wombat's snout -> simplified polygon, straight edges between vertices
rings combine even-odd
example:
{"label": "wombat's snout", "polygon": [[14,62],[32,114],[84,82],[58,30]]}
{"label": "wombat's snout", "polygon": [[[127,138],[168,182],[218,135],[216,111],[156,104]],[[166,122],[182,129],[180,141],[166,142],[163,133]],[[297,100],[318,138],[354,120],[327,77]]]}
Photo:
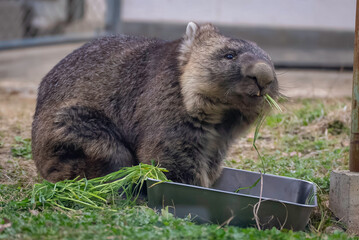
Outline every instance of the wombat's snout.
{"label": "wombat's snout", "polygon": [[[271,83],[275,80],[275,74],[273,69],[271,65],[266,62],[262,61],[258,61],[249,65],[245,70],[244,75],[247,77],[255,80],[257,85],[258,85],[260,91],[265,88]],[[258,95],[262,94],[259,91]]]}

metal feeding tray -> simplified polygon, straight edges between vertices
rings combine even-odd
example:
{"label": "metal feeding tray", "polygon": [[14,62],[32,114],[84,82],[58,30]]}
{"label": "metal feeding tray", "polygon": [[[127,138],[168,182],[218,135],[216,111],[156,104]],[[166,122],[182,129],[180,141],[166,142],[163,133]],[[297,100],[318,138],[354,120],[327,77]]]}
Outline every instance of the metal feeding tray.
{"label": "metal feeding tray", "polygon": [[[259,202],[261,186],[260,181],[254,188],[247,188],[254,184],[260,177],[260,173],[228,168],[224,168],[221,176],[211,188],[207,188],[191,185],[173,182],[164,182],[158,184],[159,180],[148,179],[146,183],[147,185],[147,195],[149,207],[159,209],[168,206],[169,211],[178,217],[183,218],[190,216],[195,222],[202,223],[226,224],[244,227],[249,227],[256,226],[256,222],[254,219],[253,206]],[[267,174],[263,174],[263,185],[261,202],[257,214],[261,228],[265,229],[273,227],[291,229],[296,231],[304,229],[308,221],[312,210],[317,206],[316,189],[314,184],[307,181],[291,178]],[[234,192],[241,187],[237,194]]]}

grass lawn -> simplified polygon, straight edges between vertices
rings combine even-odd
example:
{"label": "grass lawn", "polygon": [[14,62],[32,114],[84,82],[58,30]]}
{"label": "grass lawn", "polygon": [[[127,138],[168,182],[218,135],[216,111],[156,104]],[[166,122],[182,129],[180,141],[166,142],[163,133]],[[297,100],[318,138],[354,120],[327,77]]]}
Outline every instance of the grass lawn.
{"label": "grass lawn", "polygon": [[284,109],[283,113],[273,112],[266,120],[262,127],[256,144],[264,159],[264,167],[252,146],[253,130],[236,142],[224,164],[229,167],[254,171],[264,170],[268,173],[298,178],[315,182],[318,186],[319,207],[314,211],[305,232],[280,231],[276,229],[261,231],[254,228],[244,229],[230,226],[206,225],[197,225],[189,219],[177,219],[165,210],[158,213],[147,207],[145,203],[130,207],[121,207],[121,199],[101,210],[81,208],[75,211],[66,211],[59,208],[33,208],[16,206],[11,203],[27,198],[34,184],[42,181],[38,175],[31,159],[30,136],[32,116],[35,104],[35,99],[25,99],[15,95],[4,95],[0,96],[0,239],[180,239],[297,239],[345,239],[356,238],[345,233],[345,226],[333,216],[328,207],[329,177],[332,169],[348,169],[350,118],[350,99],[293,99],[281,104]]}

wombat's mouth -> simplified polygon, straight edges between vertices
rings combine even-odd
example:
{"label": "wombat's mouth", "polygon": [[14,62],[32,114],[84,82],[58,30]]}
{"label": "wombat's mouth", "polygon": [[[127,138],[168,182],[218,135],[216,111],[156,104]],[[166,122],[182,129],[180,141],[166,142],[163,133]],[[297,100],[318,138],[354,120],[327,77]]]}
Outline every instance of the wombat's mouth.
{"label": "wombat's mouth", "polygon": [[261,86],[254,81],[255,80],[248,78],[250,79],[245,79],[237,85],[231,90],[227,96],[229,103],[233,104],[233,107],[238,109],[245,114],[251,114],[250,111],[255,111],[262,108],[266,109],[270,106],[266,103],[265,96],[268,95],[275,100],[279,95],[278,88],[278,84],[276,79],[269,84],[265,86]]}
{"label": "wombat's mouth", "polygon": [[256,86],[258,89],[254,91],[248,93],[249,98],[254,99],[264,99],[266,95],[269,95],[271,98],[276,99],[279,94],[278,90],[277,89],[277,82],[275,82],[272,87],[272,85],[262,88],[258,85]]}
{"label": "wombat's mouth", "polygon": [[262,95],[259,96],[255,95],[254,96],[250,95],[247,98],[248,104],[252,105],[252,107],[258,106],[259,108],[265,101],[264,96]]}
{"label": "wombat's mouth", "polygon": [[256,94],[250,94],[248,95],[252,98],[260,98],[264,97],[264,95],[260,93]]}
{"label": "wombat's mouth", "polygon": [[249,93],[248,96],[253,99],[259,99],[264,98],[264,96],[268,94],[268,91],[262,91],[264,90],[260,91],[260,90],[255,93]]}

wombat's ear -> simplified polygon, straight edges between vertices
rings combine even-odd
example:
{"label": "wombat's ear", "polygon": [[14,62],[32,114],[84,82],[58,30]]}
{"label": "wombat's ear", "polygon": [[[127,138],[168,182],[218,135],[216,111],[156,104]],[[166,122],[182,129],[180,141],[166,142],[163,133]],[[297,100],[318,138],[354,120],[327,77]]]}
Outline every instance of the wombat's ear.
{"label": "wombat's ear", "polygon": [[192,41],[194,40],[196,33],[199,27],[196,23],[192,22],[189,22],[186,29],[186,36],[187,40]]}
{"label": "wombat's ear", "polygon": [[184,66],[188,61],[190,56],[190,54],[194,40],[198,31],[199,27],[196,23],[192,22],[189,22],[187,26],[185,36],[184,36],[181,44],[180,47],[179,58],[178,56],[180,66]]}

